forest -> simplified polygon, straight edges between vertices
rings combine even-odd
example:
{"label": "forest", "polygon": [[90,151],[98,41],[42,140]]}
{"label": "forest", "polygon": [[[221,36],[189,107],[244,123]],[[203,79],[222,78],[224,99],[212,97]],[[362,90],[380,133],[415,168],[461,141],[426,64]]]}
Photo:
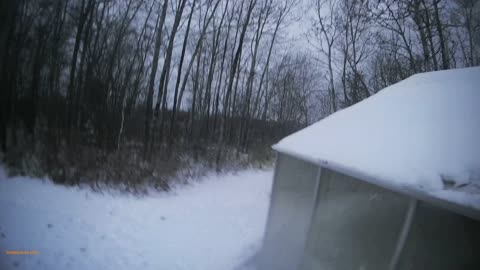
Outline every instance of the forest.
{"label": "forest", "polygon": [[220,171],[246,166],[269,164],[274,155],[269,147],[283,137],[335,112],[369,97],[384,88],[416,73],[480,65],[480,2],[472,0],[149,0],[5,0],[0,2],[0,139],[2,160],[15,174],[47,176],[59,183],[70,185],[87,184],[97,189],[102,185],[125,185],[127,190],[136,190],[145,184],[168,190],[170,177],[179,172],[195,175],[197,164]]}

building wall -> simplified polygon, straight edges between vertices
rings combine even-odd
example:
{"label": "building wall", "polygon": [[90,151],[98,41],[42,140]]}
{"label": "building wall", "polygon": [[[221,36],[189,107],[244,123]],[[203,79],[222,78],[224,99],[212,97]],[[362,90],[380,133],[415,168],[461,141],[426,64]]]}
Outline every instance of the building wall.
{"label": "building wall", "polygon": [[308,229],[313,208],[319,167],[313,164],[302,161],[284,154],[278,154],[272,191],[270,208],[265,237],[263,246],[258,258],[259,270],[290,270],[297,269],[303,254]]}
{"label": "building wall", "polygon": [[[399,241],[399,236],[403,226],[411,198],[342,174],[323,168],[319,184],[319,189],[302,265],[300,269],[358,270],[389,269],[393,255]],[[416,202],[413,214],[413,219],[408,232],[405,244],[401,250],[396,269],[406,270],[411,269],[480,269],[480,256],[478,256],[480,249],[480,222],[470,219],[447,210],[441,209],[422,202]]]}
{"label": "building wall", "polygon": [[354,270],[387,269],[398,239],[408,207],[409,199],[385,189],[363,182],[324,168],[320,180],[319,191],[305,254],[302,269],[335,269]]}
{"label": "building wall", "polygon": [[451,269],[476,270],[480,269],[480,221],[471,219],[443,209],[420,202],[417,207],[407,240],[402,252],[397,269],[401,270],[422,269],[450,270]]}

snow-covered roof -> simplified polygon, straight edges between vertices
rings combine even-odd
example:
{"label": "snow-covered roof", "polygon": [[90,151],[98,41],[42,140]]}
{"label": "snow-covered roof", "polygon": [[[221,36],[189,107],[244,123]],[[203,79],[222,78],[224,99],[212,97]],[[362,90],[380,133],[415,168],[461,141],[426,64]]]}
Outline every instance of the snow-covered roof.
{"label": "snow-covered roof", "polygon": [[476,217],[480,217],[480,67],[468,68],[417,74],[386,88],[369,98],[350,107],[337,112],[318,122],[283,139],[273,147],[274,149],[343,173],[399,191],[415,194],[472,211]]}

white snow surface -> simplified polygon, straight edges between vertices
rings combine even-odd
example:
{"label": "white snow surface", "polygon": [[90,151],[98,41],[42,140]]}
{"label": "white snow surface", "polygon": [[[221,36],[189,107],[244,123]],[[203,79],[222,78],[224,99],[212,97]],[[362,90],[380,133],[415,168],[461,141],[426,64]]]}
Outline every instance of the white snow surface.
{"label": "white snow surface", "polygon": [[[115,269],[216,270],[243,269],[246,262],[260,247],[265,225],[272,179],[272,171],[251,170],[221,176],[211,175],[198,182],[178,187],[170,193],[154,193],[142,198],[126,195],[98,194],[87,189],[71,188],[55,185],[49,181],[22,177],[8,178],[0,166],[0,269],[63,269]],[[38,250],[39,255],[6,255],[5,250]]]}
{"label": "white snow surface", "polygon": [[285,138],[275,145],[274,149],[364,180],[411,190],[416,190],[436,198],[480,210],[480,67],[468,68],[417,74],[382,90],[369,98],[350,107],[337,112],[326,118],[304,129]]}

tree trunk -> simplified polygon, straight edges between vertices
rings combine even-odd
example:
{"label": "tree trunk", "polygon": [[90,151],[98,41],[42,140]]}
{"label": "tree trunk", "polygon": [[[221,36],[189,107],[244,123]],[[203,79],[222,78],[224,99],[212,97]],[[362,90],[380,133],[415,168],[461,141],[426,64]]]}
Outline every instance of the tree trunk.
{"label": "tree trunk", "polygon": [[449,62],[449,58],[447,44],[444,35],[443,30],[443,26],[440,19],[438,4],[441,0],[433,0],[434,12],[435,19],[436,23],[437,32],[438,32],[441,51],[442,59],[442,68],[445,69],[449,69],[450,64]]}
{"label": "tree trunk", "polygon": [[14,22],[16,13],[17,1],[15,0],[5,0],[0,3],[0,84],[7,89],[0,90],[0,106],[1,104],[0,113],[0,140],[1,150],[6,153],[7,149],[7,125],[9,121],[10,111],[10,97],[13,90],[6,84],[7,76],[6,77],[9,51],[9,41],[11,38],[14,26]]}
{"label": "tree trunk", "polygon": [[180,61],[177,74],[175,89],[174,94],[174,100],[170,122],[169,144],[167,144],[171,147],[172,147],[173,141],[173,136],[175,132],[175,121],[177,108],[179,88],[181,79],[182,70],[185,54],[191,23],[192,18],[195,8],[196,0],[193,0],[193,1],[190,13],[188,19],[186,31],[183,42],[181,55],[180,57]]}
{"label": "tree trunk", "polygon": [[81,5],[81,9],[80,16],[78,20],[77,29],[75,40],[74,48],[71,61],[70,68],[69,81],[67,93],[67,122],[67,130],[68,134],[67,139],[69,142],[71,138],[71,131],[74,111],[75,84],[74,86],[76,71],[78,54],[80,46],[83,29],[87,19],[87,16],[94,5],[94,0],[88,0],[88,2],[85,6],[85,0],[82,0]]}
{"label": "tree trunk", "polygon": [[[157,102],[155,108],[154,120],[153,127],[155,130],[158,118],[161,118],[160,136],[159,140],[162,144],[164,129],[163,131],[165,119],[166,102],[168,87],[168,81],[173,50],[174,41],[180,22],[186,2],[186,0],[181,0],[177,9],[167,49],[166,56],[160,79],[158,91]],[[161,116],[159,116],[160,108],[160,101],[162,104]]]}
{"label": "tree trunk", "polygon": [[[237,68],[239,64],[241,54],[243,46],[244,37],[249,23],[252,11],[255,5],[257,0],[250,0],[246,16],[241,33],[238,47],[236,51],[234,60],[233,61],[231,70],[230,74],[229,83],[226,92],[226,99],[224,109],[225,110],[223,119],[221,120],[225,121],[226,115],[229,105],[230,94],[233,87],[233,83]],[[219,166],[220,166],[221,154],[223,150],[225,129],[221,123],[221,130],[219,140],[219,144],[216,161],[217,167],[217,171],[221,170]]]}
{"label": "tree trunk", "polygon": [[149,158],[151,151],[150,144],[150,140],[151,122],[153,110],[153,95],[155,79],[158,66],[158,61],[160,50],[161,43],[162,39],[163,26],[165,21],[166,13],[168,5],[168,0],[164,0],[161,14],[157,20],[156,31],[156,37],[154,51],[154,55],[152,61],[152,67],[148,87],[146,103],[146,115],[145,120],[144,139],[143,146],[144,144],[143,155],[144,160]]}

